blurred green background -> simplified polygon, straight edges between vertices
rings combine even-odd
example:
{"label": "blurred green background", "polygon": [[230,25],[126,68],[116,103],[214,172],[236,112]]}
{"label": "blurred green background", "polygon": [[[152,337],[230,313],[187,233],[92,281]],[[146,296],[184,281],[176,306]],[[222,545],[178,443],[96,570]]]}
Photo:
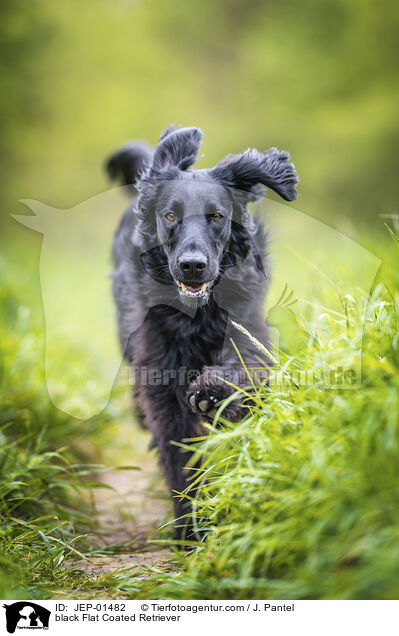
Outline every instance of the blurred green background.
{"label": "blurred green background", "polygon": [[275,145],[290,150],[301,178],[299,209],[342,228],[368,225],[395,211],[399,160],[398,5],[390,0],[312,0],[296,1],[192,0],[98,0],[55,2],[48,0],[3,0],[0,7],[1,59],[0,79],[3,98],[0,103],[2,159],[0,196],[3,227],[10,212],[23,211],[16,201],[28,197],[65,209],[109,187],[101,166],[105,156],[124,140],[138,137],[155,143],[161,130],[170,123],[201,126],[205,132],[202,167],[210,166],[226,154],[254,146],[263,149]]}

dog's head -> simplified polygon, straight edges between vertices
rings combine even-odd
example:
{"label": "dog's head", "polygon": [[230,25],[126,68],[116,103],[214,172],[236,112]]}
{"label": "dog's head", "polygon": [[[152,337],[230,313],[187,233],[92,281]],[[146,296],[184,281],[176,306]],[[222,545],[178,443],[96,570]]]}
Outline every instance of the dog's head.
{"label": "dog's head", "polygon": [[[247,208],[247,204],[258,199],[264,194],[265,187],[269,187],[286,200],[294,200],[296,196],[295,188],[298,178],[293,164],[289,162],[289,155],[274,148],[261,152],[251,149],[241,154],[227,157],[210,170],[192,170],[202,138],[202,131],[197,128],[181,128],[169,127],[162,134],[151,163],[141,177],[137,185],[140,194],[138,204],[141,234],[149,249],[142,256],[142,264],[159,279],[175,284],[182,302],[190,304],[205,304],[209,299],[213,286],[225,269],[235,263],[251,243],[251,237],[254,227],[253,220]],[[155,240],[157,246],[150,249],[150,243]]]}

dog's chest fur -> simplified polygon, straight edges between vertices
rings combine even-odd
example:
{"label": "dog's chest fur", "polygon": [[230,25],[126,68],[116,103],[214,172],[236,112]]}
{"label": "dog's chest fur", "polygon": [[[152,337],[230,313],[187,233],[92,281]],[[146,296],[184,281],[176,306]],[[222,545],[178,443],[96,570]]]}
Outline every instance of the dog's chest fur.
{"label": "dog's chest fur", "polygon": [[[162,369],[176,369],[182,366],[197,370],[206,365],[217,364],[222,351],[227,321],[227,313],[212,302],[206,307],[198,309],[195,316],[191,317],[172,307],[158,306],[151,309],[142,328],[142,337],[138,339],[143,342],[153,342],[150,355],[141,349],[138,363],[153,367],[158,363]],[[154,360],[154,352],[155,346],[157,353]]]}

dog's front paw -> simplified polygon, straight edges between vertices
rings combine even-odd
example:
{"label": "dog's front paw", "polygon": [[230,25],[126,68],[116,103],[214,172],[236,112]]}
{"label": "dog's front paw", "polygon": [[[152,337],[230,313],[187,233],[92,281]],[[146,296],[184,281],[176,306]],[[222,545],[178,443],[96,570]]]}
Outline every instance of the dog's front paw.
{"label": "dog's front paw", "polygon": [[[187,400],[192,410],[207,419],[213,419],[221,403],[236,391],[235,389],[217,378],[210,378],[208,373],[203,373],[194,381],[190,385],[187,394]],[[238,400],[234,400],[226,405],[222,412],[223,417],[232,421],[241,420],[245,413],[245,410]]]}

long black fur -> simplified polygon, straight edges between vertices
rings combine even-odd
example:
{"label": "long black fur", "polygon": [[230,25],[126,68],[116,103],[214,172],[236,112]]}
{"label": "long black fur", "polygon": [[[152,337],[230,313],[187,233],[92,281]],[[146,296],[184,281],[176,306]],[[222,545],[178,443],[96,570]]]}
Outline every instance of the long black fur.
{"label": "long black fur", "polygon": [[[251,149],[241,154],[227,157],[210,170],[192,170],[202,138],[202,131],[196,127],[180,128],[169,126],[162,134],[154,152],[141,144],[129,144],[113,154],[107,165],[112,178],[119,177],[139,193],[123,217],[114,239],[113,252],[114,263],[113,290],[118,316],[119,336],[124,355],[129,364],[159,378],[162,371],[167,372],[160,383],[144,381],[142,374],[135,386],[136,403],[153,435],[173,498],[176,518],[175,536],[178,540],[190,535],[190,510],[179,495],[189,486],[189,474],[184,468],[190,455],[174,444],[202,433],[201,420],[212,417],[219,402],[233,393],[234,389],[218,378],[223,377],[242,387],[248,384],[232,340],[249,368],[259,366],[258,352],[249,339],[233,326],[232,321],[240,323],[256,338],[267,345],[269,337],[263,310],[268,281],[265,236],[261,223],[250,214],[246,204],[261,197],[267,186],[287,200],[295,200],[298,177],[287,153],[273,148],[264,152]],[[203,257],[205,270],[196,272],[194,286],[209,280],[212,287],[199,301],[184,297],[177,281],[188,280],[181,267],[195,267],[199,257]],[[247,411],[242,403],[233,400],[224,410],[224,416],[234,421],[241,418]],[[165,220],[164,209],[176,211],[176,220]]]}

